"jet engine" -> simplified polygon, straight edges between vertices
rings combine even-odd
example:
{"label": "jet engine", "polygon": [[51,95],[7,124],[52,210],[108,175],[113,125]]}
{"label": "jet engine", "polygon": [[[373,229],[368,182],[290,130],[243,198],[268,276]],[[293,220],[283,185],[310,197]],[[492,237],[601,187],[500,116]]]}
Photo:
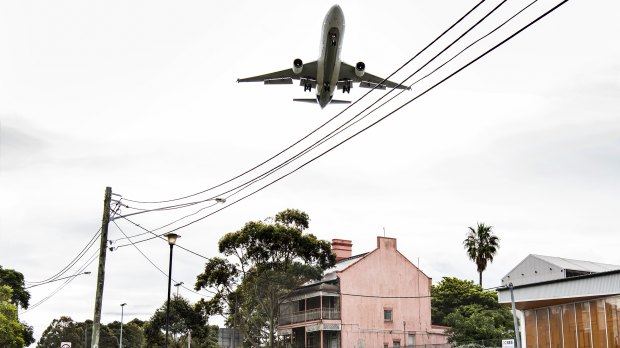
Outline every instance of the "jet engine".
{"label": "jet engine", "polygon": [[355,67],[355,73],[357,77],[361,77],[364,75],[365,71],[365,64],[362,62],[358,62]]}
{"label": "jet engine", "polygon": [[303,66],[303,61],[300,59],[298,58],[294,60],[292,69],[295,74],[299,74],[302,72]]}

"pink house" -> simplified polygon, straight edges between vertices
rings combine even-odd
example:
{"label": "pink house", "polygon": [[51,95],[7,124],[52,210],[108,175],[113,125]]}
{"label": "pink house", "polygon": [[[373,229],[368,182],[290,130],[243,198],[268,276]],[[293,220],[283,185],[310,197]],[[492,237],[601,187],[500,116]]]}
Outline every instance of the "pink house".
{"label": "pink house", "polygon": [[352,256],[352,241],[336,239],[332,240],[332,249],[337,257],[337,263],[334,268],[327,270],[321,280],[309,283],[293,292],[280,307],[278,334],[284,336],[287,346],[295,348],[379,348],[426,345],[447,345],[447,337],[444,332],[445,328],[431,325],[431,301],[430,297],[431,279],[427,276],[397,250],[397,240],[392,238],[377,237],[377,248],[369,253]]}

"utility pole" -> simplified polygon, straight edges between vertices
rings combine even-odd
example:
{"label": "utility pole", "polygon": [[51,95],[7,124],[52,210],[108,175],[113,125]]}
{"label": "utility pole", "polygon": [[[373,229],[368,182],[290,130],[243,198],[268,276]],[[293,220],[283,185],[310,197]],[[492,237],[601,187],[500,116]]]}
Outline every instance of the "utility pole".
{"label": "utility pole", "polygon": [[99,256],[99,260],[97,284],[95,303],[93,326],[91,348],[98,348],[100,333],[100,326],[102,302],[104,283],[105,262],[106,258],[107,243],[108,227],[110,219],[110,211],[112,188],[110,187],[106,187],[104,201],[103,217],[101,231],[101,238]]}

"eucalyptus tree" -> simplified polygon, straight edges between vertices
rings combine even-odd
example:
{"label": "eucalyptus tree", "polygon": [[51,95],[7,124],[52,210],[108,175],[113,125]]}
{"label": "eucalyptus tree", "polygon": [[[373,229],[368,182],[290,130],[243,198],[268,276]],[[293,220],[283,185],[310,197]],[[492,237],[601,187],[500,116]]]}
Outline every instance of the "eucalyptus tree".
{"label": "eucalyptus tree", "polygon": [[280,305],[294,289],[312,279],[320,279],[324,270],[335,265],[335,257],[331,250],[331,244],[327,241],[317,239],[314,235],[304,232],[309,226],[310,219],[305,212],[294,209],[287,209],[275,215],[273,219],[247,222],[240,230],[228,233],[221,238],[218,244],[219,251],[224,257],[214,257],[206,263],[204,271],[197,277],[196,290],[204,289],[214,294],[211,299],[201,301],[202,308],[211,315],[216,314],[225,316],[228,320],[226,324],[240,329],[247,344],[254,346],[274,346]]}
{"label": "eucalyptus tree", "polygon": [[[217,347],[217,327],[208,325],[208,317],[201,307],[196,305],[192,305],[188,300],[180,296],[174,296],[170,301],[169,324],[169,347],[178,348],[187,346],[187,341],[191,338],[191,346],[202,348],[213,348]],[[145,343],[147,347],[156,348],[165,346],[166,312],[166,303],[163,303],[161,307],[154,313],[150,320],[144,323],[144,331]]]}
{"label": "eucalyptus tree", "polygon": [[[20,307],[23,309],[27,309],[29,305],[30,294],[26,288],[24,277],[22,273],[12,269],[3,268],[0,264],[0,287],[5,286],[11,290],[10,293],[9,298],[2,301],[7,301],[16,307],[17,311]],[[35,342],[33,334],[33,328],[25,323],[23,322],[19,322],[22,330],[21,336],[24,341],[24,345],[27,346]]]}

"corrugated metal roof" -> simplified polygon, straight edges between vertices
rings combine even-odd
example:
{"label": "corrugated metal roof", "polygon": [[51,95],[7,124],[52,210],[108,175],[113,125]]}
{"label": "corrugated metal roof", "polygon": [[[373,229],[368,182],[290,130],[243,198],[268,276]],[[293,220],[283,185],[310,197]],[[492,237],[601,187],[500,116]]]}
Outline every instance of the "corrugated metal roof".
{"label": "corrugated metal roof", "polygon": [[599,263],[587,261],[577,260],[558,257],[539,255],[532,254],[532,256],[539,258],[545,261],[555,265],[560,268],[564,269],[581,271],[597,273],[611,271],[620,269],[620,265],[616,265]]}

